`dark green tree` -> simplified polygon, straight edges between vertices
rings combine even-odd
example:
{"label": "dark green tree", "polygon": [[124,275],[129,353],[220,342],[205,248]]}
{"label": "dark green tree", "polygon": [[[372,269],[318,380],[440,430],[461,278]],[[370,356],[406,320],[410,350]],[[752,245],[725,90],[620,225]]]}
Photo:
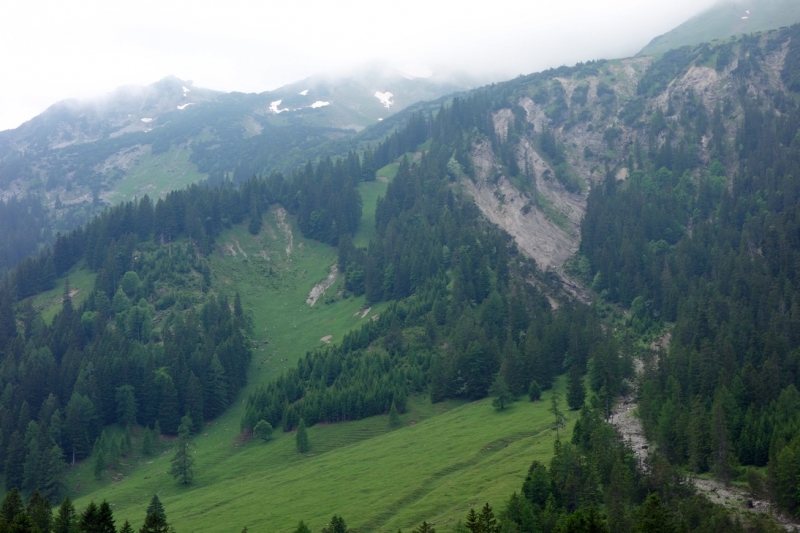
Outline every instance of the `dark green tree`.
{"label": "dark green tree", "polygon": [[11,524],[16,516],[24,512],[25,510],[19,490],[17,488],[13,488],[7,492],[0,506],[0,516],[5,520],[7,524]]}
{"label": "dark green tree", "polygon": [[133,386],[129,385],[124,385],[116,389],[117,417],[118,422],[122,427],[136,424],[137,416],[137,405]]}
{"label": "dark green tree", "polygon": [[141,447],[141,451],[143,455],[147,456],[151,456],[154,452],[154,448],[153,437],[152,432],[148,426],[143,429],[143,434]]}
{"label": "dark green tree", "polygon": [[675,525],[671,515],[667,508],[662,504],[660,498],[655,494],[651,494],[640,507],[637,519],[634,523],[633,528],[634,533],[672,533],[676,531]]}
{"label": "dark green tree", "polygon": [[343,518],[337,515],[334,515],[328,525],[323,529],[323,533],[347,533],[348,529],[345,522]]}
{"label": "dark green tree", "polygon": [[302,417],[299,422],[298,427],[296,433],[296,448],[299,453],[305,453],[309,451],[310,447],[309,439],[307,433],[305,421]]}
{"label": "dark green tree", "polygon": [[190,434],[192,423],[190,416],[186,415],[182,419],[181,423],[178,429],[178,437],[176,445],[176,451],[171,461],[170,474],[184,485],[189,485],[192,481],[194,473],[194,458],[191,453],[190,446]]}
{"label": "dark green tree", "polygon": [[577,364],[573,364],[568,372],[567,385],[567,403],[571,410],[577,410],[581,408],[585,402],[586,394],[585,388],[580,370]]}
{"label": "dark green tree", "polygon": [[98,507],[93,500],[91,501],[81,514],[78,523],[79,531],[82,533],[101,533],[100,516],[100,512]]}
{"label": "dark green tree", "polygon": [[564,416],[562,411],[560,410],[559,405],[560,396],[554,389],[551,396],[551,406],[549,410],[554,417],[555,427],[557,434],[557,440],[559,437],[559,432],[560,428],[564,426]]}
{"label": "dark green tree", "polygon": [[298,525],[294,531],[294,533],[311,533],[309,528],[305,525],[305,523],[301,520],[298,524]]}
{"label": "dark green tree", "polygon": [[423,521],[420,525],[415,528],[412,533],[435,533],[436,530],[429,524],[425,521]]}
{"label": "dark green tree", "polygon": [[35,489],[29,500],[27,512],[32,521],[41,533],[51,533],[53,526],[52,508],[49,500],[42,495],[38,490]]}
{"label": "dark green tree", "polygon": [[62,502],[53,521],[53,533],[75,533],[77,530],[77,515],[74,507],[70,499],[67,496]]}
{"label": "dark green tree", "polygon": [[530,401],[535,402],[540,400],[542,392],[542,390],[537,381],[535,379],[531,381],[528,390],[528,394]]}
{"label": "dark green tree", "polygon": [[492,403],[495,408],[500,411],[504,410],[506,406],[514,401],[514,397],[504,378],[498,373],[495,378],[494,381],[489,390],[489,394],[494,397]]}
{"label": "dark green tree", "polygon": [[253,436],[266,442],[271,439],[273,431],[271,424],[262,419],[254,426],[253,431]]}
{"label": "dark green tree", "polygon": [[399,427],[401,423],[400,419],[395,402],[392,401],[389,412],[389,423],[390,427]]}
{"label": "dark green tree", "polygon": [[97,517],[97,523],[98,527],[96,531],[99,533],[116,533],[116,529],[112,511],[107,501],[104,499],[99,507]]}
{"label": "dark green tree", "polygon": [[166,517],[164,509],[157,495],[154,495],[147,509],[147,513],[144,523],[138,533],[169,533],[170,529]]}

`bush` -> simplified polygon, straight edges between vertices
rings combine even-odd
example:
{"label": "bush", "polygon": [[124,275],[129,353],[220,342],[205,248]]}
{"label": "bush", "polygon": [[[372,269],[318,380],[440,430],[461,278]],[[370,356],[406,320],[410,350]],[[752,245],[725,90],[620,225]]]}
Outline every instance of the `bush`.
{"label": "bush", "polygon": [[253,437],[261,439],[265,441],[265,442],[271,439],[273,431],[273,428],[270,423],[262,419],[257,423],[253,429]]}

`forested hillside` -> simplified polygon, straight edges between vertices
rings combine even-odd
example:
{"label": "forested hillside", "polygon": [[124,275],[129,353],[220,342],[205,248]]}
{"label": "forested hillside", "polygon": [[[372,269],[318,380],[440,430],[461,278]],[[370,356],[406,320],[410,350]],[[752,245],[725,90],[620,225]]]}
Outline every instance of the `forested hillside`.
{"label": "forested hillside", "polygon": [[[594,287],[610,299],[631,307],[634,328],[643,331],[673,322],[671,346],[654,361],[644,380],[641,413],[646,429],[665,456],[697,473],[711,471],[725,481],[741,476],[742,466],[768,467],[765,485],[754,470],[749,478],[759,489],[770,491],[783,508],[794,513],[799,506],[796,493],[798,440],[798,357],[800,322],[798,293],[798,197],[800,111],[797,102],[796,68],[800,59],[800,34],[796,28],[786,34],[790,39],[781,76],[788,90],[754,97],[743,84],[736,100],[719,102],[704,121],[696,115],[696,134],[712,147],[712,164],[697,166],[678,157],[682,146],[692,147],[689,139],[667,135],[659,150],[672,156],[645,160],[631,167],[631,177],[622,184],[609,179],[591,192],[584,222],[581,250],[591,266]],[[734,131],[725,131],[722,118],[737,106],[743,111]],[[764,42],[751,41],[749,52],[752,58],[764,53]]]}

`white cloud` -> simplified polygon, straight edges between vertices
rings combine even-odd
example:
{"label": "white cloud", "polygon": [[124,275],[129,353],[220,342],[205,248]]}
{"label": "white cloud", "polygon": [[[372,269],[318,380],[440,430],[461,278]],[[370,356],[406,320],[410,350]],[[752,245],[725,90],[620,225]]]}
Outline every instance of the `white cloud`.
{"label": "white cloud", "polygon": [[96,0],[7,0],[0,18],[0,62],[3,74],[3,89],[0,93],[0,129],[15,127],[59,100],[72,97],[85,98],[105,93],[125,84],[147,85],[170,74],[193,81],[196,87],[260,93],[317,73],[348,68],[373,60],[383,60],[414,76],[444,67],[493,74],[497,80],[582,60],[632,55],[653,38],[712,4],[715,0],[559,0],[497,0],[489,6],[479,2],[408,0],[401,7],[364,0],[305,1],[302,20],[265,25],[265,21],[275,20],[272,3],[249,0],[230,0],[223,5],[181,0],[140,0],[133,10],[126,4]]}

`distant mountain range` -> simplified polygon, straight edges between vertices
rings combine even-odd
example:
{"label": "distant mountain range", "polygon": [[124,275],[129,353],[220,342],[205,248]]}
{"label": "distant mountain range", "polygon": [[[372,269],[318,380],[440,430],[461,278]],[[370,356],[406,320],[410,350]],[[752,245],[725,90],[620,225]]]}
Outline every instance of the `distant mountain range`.
{"label": "distant mountain range", "polygon": [[669,50],[688,45],[692,46],[720,39],[725,39],[741,34],[758,32],[775,29],[800,22],[800,3],[796,0],[735,0],[721,2],[709,9],[691,18],[672,30],[655,38],[639,52],[638,56],[659,55]]}
{"label": "distant mountain range", "polygon": [[373,66],[343,75],[318,75],[271,91],[257,94],[225,93],[197,87],[191,82],[170,76],[146,87],[127,86],[95,100],[63,100],[14,130],[0,131],[0,194],[4,198],[34,193],[41,197],[46,206],[59,209],[60,229],[69,229],[103,206],[147,194],[154,197],[209,177],[213,181],[246,178],[255,173],[294,169],[320,146],[328,142],[349,137],[416,102],[435,99],[477,84],[466,76],[417,78],[392,68]]}

